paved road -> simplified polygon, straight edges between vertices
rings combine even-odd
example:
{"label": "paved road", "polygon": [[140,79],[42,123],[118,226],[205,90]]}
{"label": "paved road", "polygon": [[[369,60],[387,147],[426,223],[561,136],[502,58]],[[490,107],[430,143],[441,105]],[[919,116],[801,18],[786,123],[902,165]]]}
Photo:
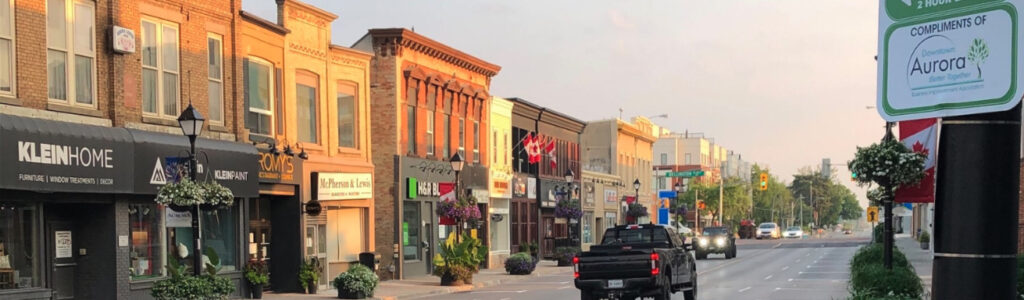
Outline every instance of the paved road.
{"label": "paved road", "polygon": [[[847,298],[848,263],[858,246],[868,242],[863,237],[839,237],[822,239],[742,241],[738,248],[738,258],[726,261],[722,255],[712,255],[706,260],[698,261],[699,287],[698,299],[784,299],[788,300],[811,299],[843,299]],[[571,273],[567,271],[559,274],[535,277],[529,279],[463,293],[435,296],[424,299],[467,300],[483,299],[506,300],[579,299],[579,291],[573,286]],[[672,299],[683,299],[682,293],[676,293]]]}

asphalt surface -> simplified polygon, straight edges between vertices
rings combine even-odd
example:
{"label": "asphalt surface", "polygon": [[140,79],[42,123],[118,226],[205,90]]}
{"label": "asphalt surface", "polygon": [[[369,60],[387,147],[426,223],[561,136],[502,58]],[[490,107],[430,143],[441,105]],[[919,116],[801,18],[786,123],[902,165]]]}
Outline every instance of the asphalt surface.
{"label": "asphalt surface", "polygon": [[[848,297],[847,284],[849,277],[848,262],[858,247],[868,242],[862,235],[856,236],[837,235],[832,238],[788,240],[738,240],[737,258],[726,260],[723,255],[711,255],[708,259],[698,261],[698,299],[776,299],[797,300],[844,299]],[[579,291],[574,287],[571,270],[563,273],[537,277],[467,292],[429,297],[423,299],[467,300],[482,299],[507,300],[579,299]],[[682,292],[674,294],[673,299],[683,299]]]}

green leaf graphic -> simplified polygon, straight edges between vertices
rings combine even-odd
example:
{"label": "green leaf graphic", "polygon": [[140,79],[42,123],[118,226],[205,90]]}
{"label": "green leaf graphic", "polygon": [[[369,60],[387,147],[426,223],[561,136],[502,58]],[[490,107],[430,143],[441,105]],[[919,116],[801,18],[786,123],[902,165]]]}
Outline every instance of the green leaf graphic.
{"label": "green leaf graphic", "polygon": [[974,39],[972,44],[967,55],[967,59],[971,62],[974,63],[978,71],[978,78],[981,78],[982,70],[981,72],[980,65],[982,65],[989,55],[989,51],[987,45],[984,40],[977,38]]}

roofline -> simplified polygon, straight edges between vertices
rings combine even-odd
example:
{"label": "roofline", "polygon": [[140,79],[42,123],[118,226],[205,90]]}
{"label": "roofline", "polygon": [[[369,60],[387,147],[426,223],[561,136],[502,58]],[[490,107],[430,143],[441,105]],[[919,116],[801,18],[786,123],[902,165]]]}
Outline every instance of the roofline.
{"label": "roofline", "polygon": [[525,105],[529,106],[538,110],[545,109],[547,113],[553,114],[560,117],[582,124],[583,124],[584,128],[588,123],[576,118],[557,111],[555,111],[545,107],[542,107],[534,103],[528,101],[524,99],[516,97],[509,98],[505,98],[505,99],[515,103],[521,103]]}
{"label": "roofline", "polygon": [[267,20],[249,12],[248,11],[240,10],[239,13],[243,21],[247,21],[252,23],[255,25],[260,26],[277,33],[283,35],[289,34],[290,30],[274,22]]}
{"label": "roofline", "polygon": [[[465,68],[493,78],[501,69],[501,67],[451,47],[447,45],[407,29],[403,28],[376,28],[368,30],[368,35],[377,38],[399,38],[398,44],[404,47],[410,48],[418,52],[428,53],[434,56],[449,57],[445,60],[461,61],[475,68]],[[440,52],[432,54],[428,52]]]}

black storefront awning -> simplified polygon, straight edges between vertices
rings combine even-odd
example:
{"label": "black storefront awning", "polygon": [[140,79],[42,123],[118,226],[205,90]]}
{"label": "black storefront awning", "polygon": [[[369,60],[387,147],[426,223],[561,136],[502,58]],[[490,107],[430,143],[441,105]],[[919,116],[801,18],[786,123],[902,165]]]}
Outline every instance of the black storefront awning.
{"label": "black storefront awning", "polygon": [[[199,138],[196,142],[196,149],[199,168],[198,181],[214,180],[232,190],[236,197],[258,197],[259,156],[255,147],[249,144]],[[183,176],[175,170],[182,168],[189,151],[188,137],[182,136],[131,129],[127,129],[134,141],[135,164],[135,192],[142,194],[155,194],[160,186],[168,182],[172,182],[176,176]]]}
{"label": "black storefront awning", "polygon": [[87,125],[0,114],[0,188],[54,192],[128,193],[133,191],[132,181],[133,177],[132,168],[133,161],[132,138],[126,129]]}

